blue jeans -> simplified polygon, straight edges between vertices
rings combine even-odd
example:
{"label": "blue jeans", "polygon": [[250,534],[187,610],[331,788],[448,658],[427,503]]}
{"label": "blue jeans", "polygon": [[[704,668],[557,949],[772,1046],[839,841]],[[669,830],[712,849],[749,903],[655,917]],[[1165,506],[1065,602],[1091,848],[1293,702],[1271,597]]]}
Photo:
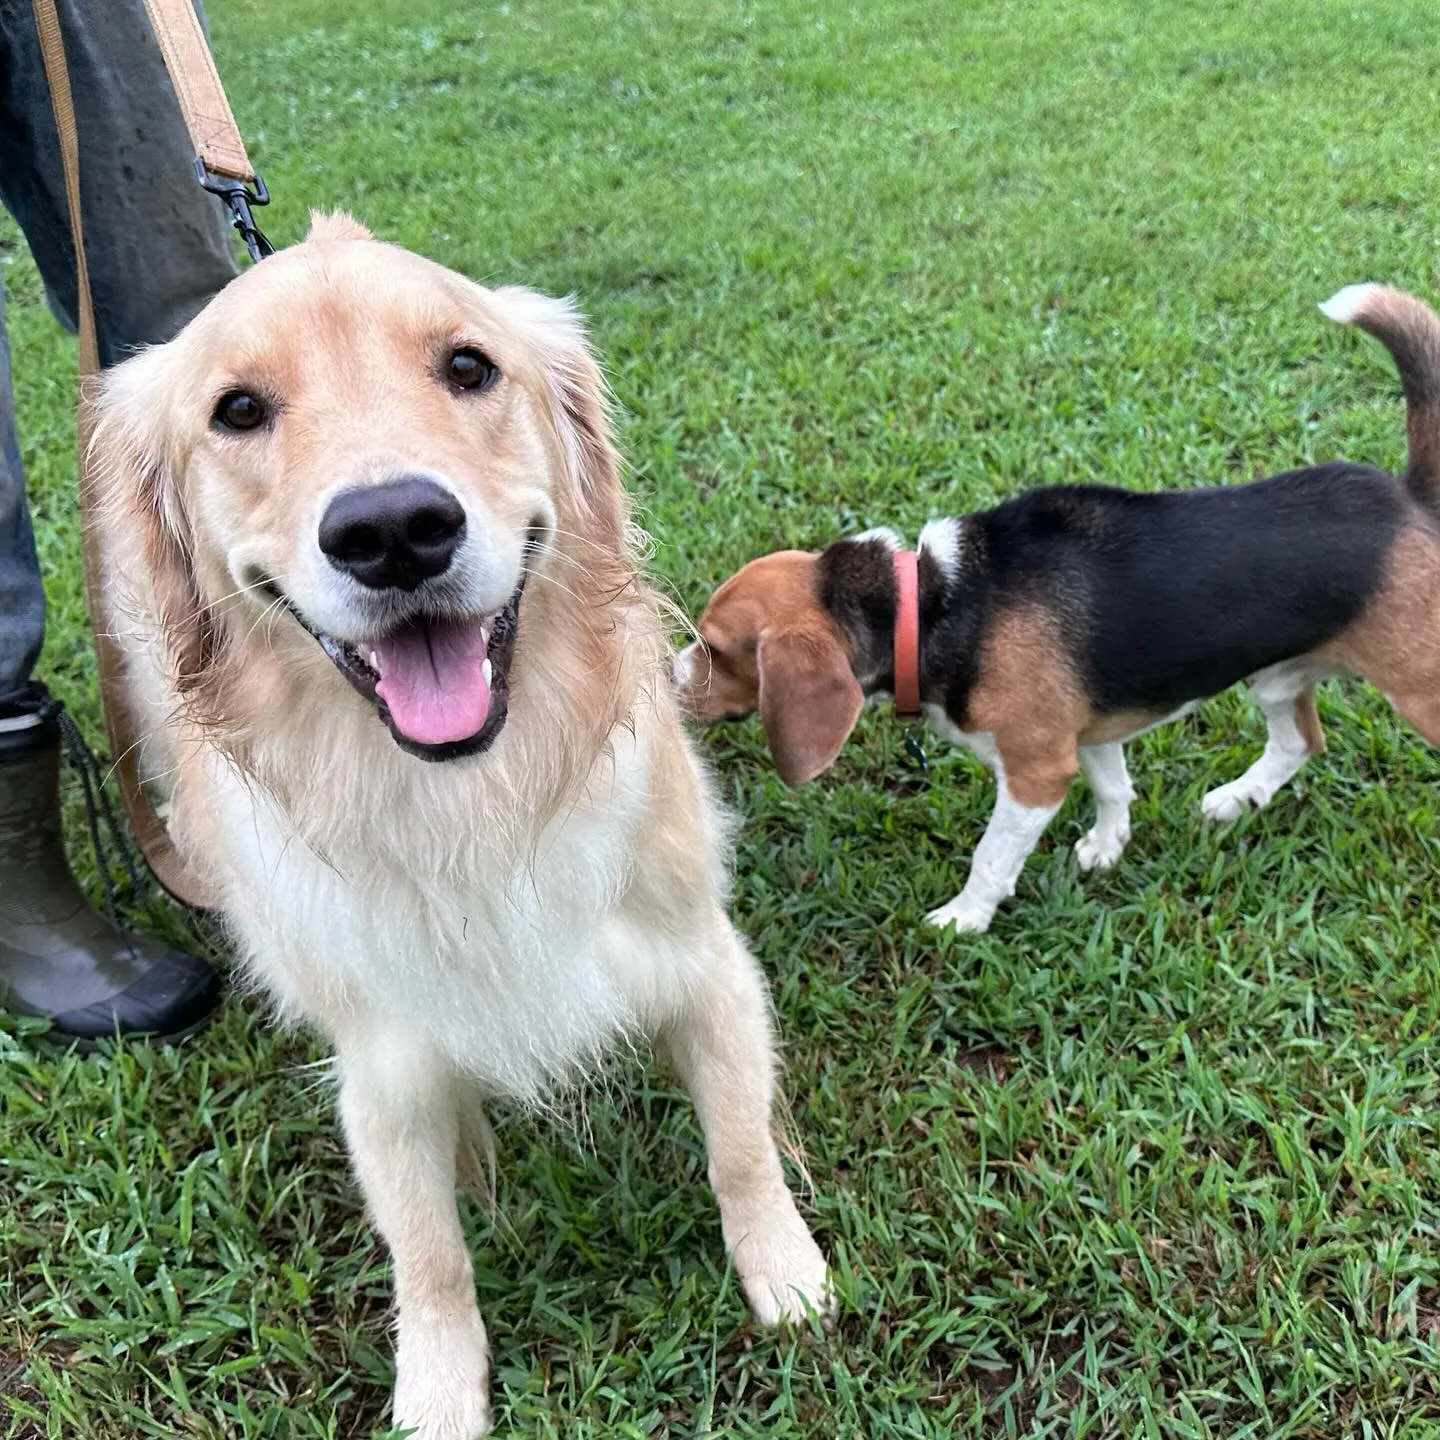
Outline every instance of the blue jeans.
{"label": "blue jeans", "polygon": [[[192,146],[141,0],[58,0],[78,130],[85,243],[101,365],[115,364],[138,346],[169,340],[236,274],[224,207],[195,181]],[[52,310],[68,330],[76,329],[77,302],[74,257],[57,134],[30,0],[0,0],[0,201],[22,228],[44,282]],[[0,295],[0,715],[26,693],[43,641],[45,606],[16,435],[9,350]]]}

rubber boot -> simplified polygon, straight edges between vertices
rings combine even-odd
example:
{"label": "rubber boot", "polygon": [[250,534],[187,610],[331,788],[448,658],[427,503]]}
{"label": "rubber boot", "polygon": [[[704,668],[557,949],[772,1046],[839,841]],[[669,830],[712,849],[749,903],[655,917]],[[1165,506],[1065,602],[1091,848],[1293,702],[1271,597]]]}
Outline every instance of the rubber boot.
{"label": "rubber boot", "polygon": [[59,706],[46,698],[32,714],[0,719],[0,1009],[48,1018],[55,1033],[89,1041],[125,1034],[176,1039],[197,1029],[216,1009],[221,994],[218,976],[203,960],[160,943],[124,933],[89,903],[72,874],[63,848],[59,804],[60,731],[55,717]]}

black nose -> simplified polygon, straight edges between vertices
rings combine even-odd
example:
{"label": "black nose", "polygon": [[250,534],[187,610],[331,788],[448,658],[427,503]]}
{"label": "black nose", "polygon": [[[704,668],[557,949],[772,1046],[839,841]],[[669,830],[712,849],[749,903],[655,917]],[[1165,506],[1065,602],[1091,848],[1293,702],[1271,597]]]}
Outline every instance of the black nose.
{"label": "black nose", "polygon": [[319,527],[318,544],[331,563],[367,587],[412,590],[428,579],[442,574],[449,566],[465,532],[465,512],[454,496],[430,479],[408,478],[377,486],[352,489],[337,495],[327,508]]}

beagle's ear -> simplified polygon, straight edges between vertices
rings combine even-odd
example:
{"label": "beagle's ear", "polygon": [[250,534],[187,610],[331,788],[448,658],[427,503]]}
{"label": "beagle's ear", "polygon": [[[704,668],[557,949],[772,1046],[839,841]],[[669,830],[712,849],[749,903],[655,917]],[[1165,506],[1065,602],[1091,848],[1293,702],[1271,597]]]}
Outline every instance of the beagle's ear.
{"label": "beagle's ear", "polygon": [[845,649],[833,626],[818,619],[799,626],[762,632],[757,651],[759,678],[759,713],[779,774],[790,785],[800,785],[816,777],[832,764],[853,728],[864,702],[863,691],[855,678]]}

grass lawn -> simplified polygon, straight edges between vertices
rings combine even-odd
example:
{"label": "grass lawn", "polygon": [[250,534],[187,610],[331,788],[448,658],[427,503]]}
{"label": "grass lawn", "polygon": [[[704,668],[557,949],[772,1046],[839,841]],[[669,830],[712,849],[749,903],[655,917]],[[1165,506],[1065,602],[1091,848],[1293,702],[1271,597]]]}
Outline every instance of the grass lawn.
{"label": "grass lawn", "polygon": [[[1321,696],[1332,748],[1263,814],[1226,831],[1201,824],[1199,796],[1249,763],[1263,740],[1258,714],[1233,695],[1132,746],[1136,838],[1114,874],[1080,880],[1071,849],[1093,811],[1080,785],[988,936],[941,943],[919,920],[958,889],[993,793],[976,762],[934,741],[928,776],[910,765],[894,717],[872,713],[824,781],[795,792],[777,782],[753,721],[706,739],[727,795],[744,816],[735,907],[773,982],[814,1221],[844,1293],[834,1334],[776,1339],[752,1329],[727,1271],[692,1109],[663,1076],[635,1061],[564,1122],[501,1114],[499,1212],[466,1201],[502,1433],[518,1436],[1440,1437],[1440,1175],[1435,760],[1372,693],[1330,686]],[[1404,454],[1398,387],[1381,348],[1320,318],[1314,305],[1345,282],[1383,278],[1437,297],[1435,107],[1440,51],[1430,0],[1217,0],[1183,3],[724,0],[487,1],[210,0],[217,52],[235,107],[277,201],[265,221],[277,242],[299,238],[308,206],[347,206],[385,237],[480,277],[579,295],[623,407],[623,443],[658,577],[694,613],[715,582],[755,552],[975,508],[1036,482],[1107,481],[1137,487],[1235,481],[1335,454],[1395,466]],[[390,1378],[387,1263],[348,1177],[316,1048],[272,1031],[256,1004],[233,999],[216,1028],[186,1047],[76,1059],[0,1022],[0,1380],[10,1437],[352,1437],[382,1432]],[[74,352],[44,310],[34,269],[9,228],[0,231],[22,427],[53,607],[44,673],[93,730],[97,719],[81,601],[70,431]]]}

